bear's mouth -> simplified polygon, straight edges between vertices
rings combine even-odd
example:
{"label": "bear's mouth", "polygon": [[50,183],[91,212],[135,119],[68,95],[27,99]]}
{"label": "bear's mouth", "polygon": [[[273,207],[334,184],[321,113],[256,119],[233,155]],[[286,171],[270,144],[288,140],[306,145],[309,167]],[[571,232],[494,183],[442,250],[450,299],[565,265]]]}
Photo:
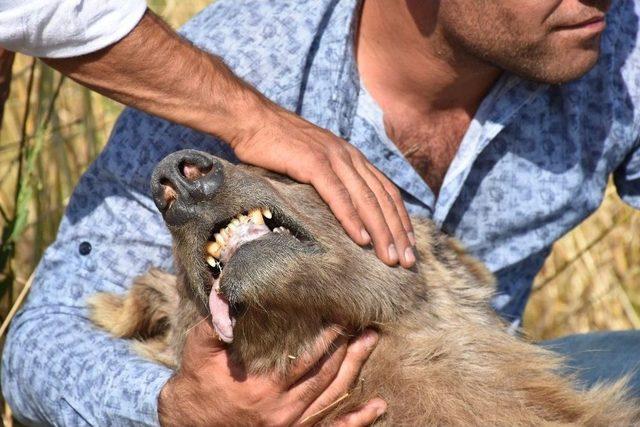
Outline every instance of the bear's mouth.
{"label": "bear's mouth", "polygon": [[211,274],[211,288],[209,296],[209,308],[211,313],[213,326],[222,342],[231,343],[233,339],[233,328],[236,320],[230,311],[229,301],[220,288],[221,276],[226,265],[241,246],[274,233],[289,236],[299,242],[313,242],[313,237],[298,222],[280,212],[279,210],[266,207],[258,207],[245,210],[234,217],[216,223],[204,249],[204,255]]}

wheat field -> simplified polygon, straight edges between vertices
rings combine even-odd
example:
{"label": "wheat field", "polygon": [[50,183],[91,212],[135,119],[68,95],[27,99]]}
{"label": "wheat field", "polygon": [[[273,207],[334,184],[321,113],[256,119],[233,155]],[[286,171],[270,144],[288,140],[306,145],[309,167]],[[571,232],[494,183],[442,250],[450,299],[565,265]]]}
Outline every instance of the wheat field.
{"label": "wheat field", "polygon": [[[122,106],[90,91],[65,78],[39,61],[17,54],[13,70],[13,79],[0,134],[0,225],[2,232],[0,243],[0,320],[5,320],[47,245],[51,243],[69,197],[79,177],[103,147]],[[558,242],[535,281],[531,299],[525,314],[524,331],[534,340],[547,339],[573,333],[595,330],[640,328],[640,213],[623,204],[610,185],[601,207],[589,219]],[[187,2],[156,0],[149,5],[173,26],[178,27],[209,2],[202,0]],[[4,422],[10,425],[11,417],[5,413]]]}

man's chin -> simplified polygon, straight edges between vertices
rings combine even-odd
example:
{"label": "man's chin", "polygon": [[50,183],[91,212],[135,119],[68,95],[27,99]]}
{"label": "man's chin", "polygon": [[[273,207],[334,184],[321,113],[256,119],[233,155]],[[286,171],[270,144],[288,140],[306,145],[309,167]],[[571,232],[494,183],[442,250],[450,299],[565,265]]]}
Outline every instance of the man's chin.
{"label": "man's chin", "polygon": [[528,80],[535,81],[540,83],[558,85],[572,82],[581,78],[594,68],[598,61],[600,53],[599,47],[591,51],[582,51],[578,54],[574,55],[569,54],[545,61],[533,69],[514,71],[514,73]]}

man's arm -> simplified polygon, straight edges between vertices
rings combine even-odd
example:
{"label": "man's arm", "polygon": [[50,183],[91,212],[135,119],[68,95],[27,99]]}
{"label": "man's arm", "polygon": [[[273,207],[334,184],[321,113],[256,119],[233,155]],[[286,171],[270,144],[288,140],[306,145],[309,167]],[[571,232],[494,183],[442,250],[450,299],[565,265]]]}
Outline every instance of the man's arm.
{"label": "man's arm", "polygon": [[44,59],[48,64],[81,83],[113,99],[169,120],[218,137],[230,144],[241,161],[288,175],[299,181],[313,185],[354,240],[361,245],[373,242],[377,255],[389,265],[399,263],[408,268],[415,260],[411,245],[411,224],[398,190],[385,176],[372,166],[360,152],[345,141],[272,103],[234,75],[221,59],[203,52],[180,37],[159,18],[148,11],[136,27],[120,41],[96,52],[73,58]]}
{"label": "man's arm", "polygon": [[[171,375],[170,370],[132,355],[125,340],[115,340],[96,330],[80,308],[64,307],[28,306],[13,322],[3,353],[2,390],[16,417],[27,425],[90,426],[108,425],[131,426],[152,426],[158,423],[157,398],[162,388]],[[70,286],[82,286],[73,279],[49,276],[43,270],[34,286],[51,286],[53,280],[66,280]]]}

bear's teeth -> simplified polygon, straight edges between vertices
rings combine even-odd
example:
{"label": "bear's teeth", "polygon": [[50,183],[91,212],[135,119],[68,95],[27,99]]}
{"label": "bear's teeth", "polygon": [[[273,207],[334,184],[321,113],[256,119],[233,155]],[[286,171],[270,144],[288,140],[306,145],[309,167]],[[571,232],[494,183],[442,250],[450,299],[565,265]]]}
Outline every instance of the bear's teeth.
{"label": "bear's teeth", "polygon": [[[254,208],[249,211],[247,215],[239,214],[228,223],[226,227],[222,228],[218,232],[214,234],[214,240],[207,242],[205,249],[205,253],[217,259],[219,259],[223,250],[226,246],[232,235],[241,224],[250,223],[258,225],[264,225],[264,218],[272,218],[272,212],[267,208]],[[283,227],[278,227],[279,231],[276,232],[288,231]]]}
{"label": "bear's teeth", "polygon": [[218,261],[212,256],[208,256],[206,260],[208,265],[212,267],[216,267],[218,265]]}
{"label": "bear's teeth", "polygon": [[222,247],[224,246],[226,242],[225,238],[220,234],[222,233],[217,233],[213,236],[215,237],[215,241]]}
{"label": "bear's teeth", "polygon": [[264,224],[263,216],[261,210],[256,208],[249,211],[248,216],[248,217],[252,223],[257,224],[259,225]]}
{"label": "bear's teeth", "polygon": [[281,226],[274,228],[273,232],[278,234],[285,233],[291,234],[290,230],[282,226]]}
{"label": "bear's teeth", "polygon": [[220,258],[221,254],[222,247],[221,246],[218,242],[208,242],[206,246],[206,252],[211,256],[216,258]]}

